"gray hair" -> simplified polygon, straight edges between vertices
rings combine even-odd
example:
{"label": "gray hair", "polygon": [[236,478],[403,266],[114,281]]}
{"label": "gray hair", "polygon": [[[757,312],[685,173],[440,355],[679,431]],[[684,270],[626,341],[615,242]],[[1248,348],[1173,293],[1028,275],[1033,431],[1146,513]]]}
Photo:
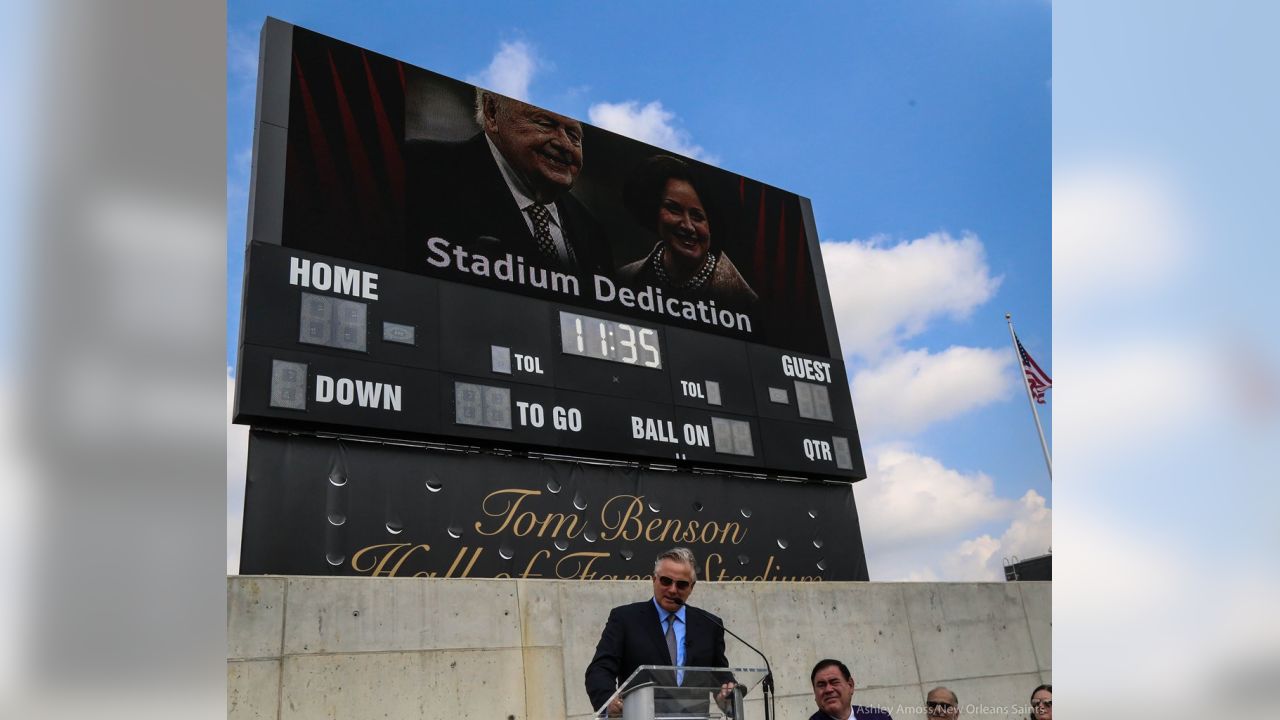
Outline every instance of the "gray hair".
{"label": "gray hair", "polygon": [[659,554],[655,559],[654,572],[656,574],[661,563],[664,559],[668,559],[678,563],[687,565],[692,569],[693,580],[697,580],[696,560],[692,551],[684,547],[675,547]]}

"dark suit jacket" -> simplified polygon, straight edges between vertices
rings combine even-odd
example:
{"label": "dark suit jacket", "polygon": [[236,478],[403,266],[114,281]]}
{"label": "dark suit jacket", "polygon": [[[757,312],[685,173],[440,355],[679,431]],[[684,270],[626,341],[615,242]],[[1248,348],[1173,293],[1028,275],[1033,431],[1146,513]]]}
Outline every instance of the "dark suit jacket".
{"label": "dark suit jacket", "polygon": [[[853,714],[852,720],[874,719],[877,720],[892,720],[891,716],[888,711],[880,708],[857,706],[852,706]],[[831,720],[830,716],[820,710],[811,716],[809,720]]]}
{"label": "dark suit jacket", "polygon": [[[656,607],[651,598],[642,602],[616,607],[610,613],[593,658],[585,673],[585,684],[593,710],[601,706],[640,665],[672,665]],[[688,608],[686,612],[685,666],[726,667],[724,631],[698,609]]]}
{"label": "dark suit jacket", "polygon": [[541,255],[523,213],[512,196],[482,132],[463,142],[412,141],[405,146],[406,169],[407,267],[413,269],[426,267],[426,241],[434,235],[494,259],[508,252],[522,256],[527,263],[580,274],[597,273],[609,276],[614,270],[611,250],[602,226],[572,194],[566,193],[555,202],[561,222],[561,229],[577,260],[577,267],[569,268]]}

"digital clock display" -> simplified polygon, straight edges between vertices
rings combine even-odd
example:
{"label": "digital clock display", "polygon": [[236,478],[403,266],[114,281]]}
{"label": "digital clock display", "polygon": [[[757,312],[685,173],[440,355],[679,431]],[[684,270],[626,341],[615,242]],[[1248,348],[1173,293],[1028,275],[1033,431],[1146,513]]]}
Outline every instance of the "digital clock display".
{"label": "digital clock display", "polygon": [[560,311],[560,331],[563,353],[604,360],[646,368],[661,369],[662,363],[658,333],[655,329],[606,320],[579,314]]}

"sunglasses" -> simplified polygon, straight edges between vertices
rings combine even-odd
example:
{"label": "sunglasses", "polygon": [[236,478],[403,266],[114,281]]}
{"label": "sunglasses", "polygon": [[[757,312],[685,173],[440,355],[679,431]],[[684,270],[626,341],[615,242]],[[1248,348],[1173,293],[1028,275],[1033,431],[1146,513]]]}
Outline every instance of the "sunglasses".
{"label": "sunglasses", "polygon": [[955,706],[952,704],[944,702],[939,702],[935,701],[933,702],[927,702],[926,705],[929,710],[938,709],[948,710],[953,709]]}
{"label": "sunglasses", "polygon": [[681,591],[686,590],[691,587],[692,582],[685,580],[676,580],[667,576],[658,576],[659,583],[664,587],[669,587],[674,583],[676,588]]}
{"label": "sunglasses", "polygon": [[1052,704],[1052,700],[1032,700],[1030,704],[1034,707],[1047,707],[1051,708]]}

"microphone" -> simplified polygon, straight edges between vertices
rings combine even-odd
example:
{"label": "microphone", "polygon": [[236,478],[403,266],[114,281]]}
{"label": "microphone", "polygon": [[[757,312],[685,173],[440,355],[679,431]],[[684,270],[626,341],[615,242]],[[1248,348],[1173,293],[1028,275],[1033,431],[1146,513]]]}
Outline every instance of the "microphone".
{"label": "microphone", "polygon": [[766,675],[762,683],[762,691],[764,702],[765,720],[770,720],[770,699],[775,696],[771,667],[766,655],[728,628],[716,617],[703,609],[689,605],[682,599],[677,597],[672,599],[679,605],[697,611],[710,620],[724,631],[732,636],[757,653],[764,660],[766,667]]}

